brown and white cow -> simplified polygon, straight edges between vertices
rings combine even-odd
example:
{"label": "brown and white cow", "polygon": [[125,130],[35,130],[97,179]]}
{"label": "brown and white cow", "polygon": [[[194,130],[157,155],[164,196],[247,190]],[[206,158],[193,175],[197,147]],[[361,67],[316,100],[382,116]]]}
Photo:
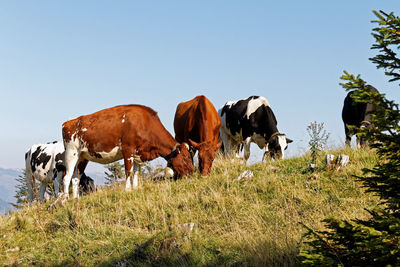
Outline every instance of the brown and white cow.
{"label": "brown and white cow", "polygon": [[219,135],[219,131],[221,123],[218,113],[213,105],[205,96],[201,95],[189,101],[180,103],[177,107],[174,120],[175,139],[179,142],[188,142],[191,146],[191,152],[192,160],[196,150],[198,150],[199,164],[199,169],[202,175],[209,175],[215,155],[215,151],[219,149],[222,144],[222,141],[218,142]]}
{"label": "brown and white cow", "polygon": [[[124,159],[126,179],[126,190],[131,191],[131,181],[133,170],[137,168],[137,163],[151,160],[161,156],[165,158],[174,171],[180,176],[193,173],[193,166],[190,156],[187,144],[179,144],[163,126],[156,112],[148,107],[140,105],[122,105],[99,111],[89,115],[82,116],[64,123],[62,129],[63,137],[65,148],[65,160],[66,174],[64,178],[64,197],[68,197],[68,187],[72,177],[73,193],[73,198],[78,197],[78,192],[79,176],[84,170],[88,162],[91,161],[106,164],[119,160]],[[133,187],[137,187],[137,170],[132,180]],[[74,172],[75,166],[77,166],[75,173]]]}

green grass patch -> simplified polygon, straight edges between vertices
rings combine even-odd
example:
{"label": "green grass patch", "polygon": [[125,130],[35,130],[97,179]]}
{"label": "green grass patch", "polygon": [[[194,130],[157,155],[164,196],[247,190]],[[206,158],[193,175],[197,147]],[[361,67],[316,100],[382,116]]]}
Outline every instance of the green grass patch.
{"label": "green grass patch", "polygon": [[[294,265],[304,229],[300,222],[316,229],[323,229],[322,219],[329,215],[346,219],[367,217],[366,208],[371,209],[377,205],[378,199],[364,191],[352,175],[361,173],[362,168],[373,166],[378,157],[370,150],[345,150],[329,151],[335,155],[344,153],[350,156],[350,164],[338,172],[324,170],[322,153],[317,162],[316,172],[308,172],[308,164],[311,160],[310,155],[291,159],[245,166],[242,162],[221,158],[216,159],[210,177],[202,177],[197,173],[190,177],[176,181],[158,181],[140,180],[139,189],[126,194],[123,185],[112,188],[106,188],[77,200],[70,200],[62,207],[55,210],[46,210],[50,203],[32,205],[0,219],[0,265],[89,266],[93,265],[108,266],[120,262],[132,266],[160,265],[165,266],[199,266],[244,265],[255,266]],[[238,176],[245,170],[251,170],[255,176],[249,180],[237,180]],[[188,231],[187,223],[194,223],[193,231]]]}

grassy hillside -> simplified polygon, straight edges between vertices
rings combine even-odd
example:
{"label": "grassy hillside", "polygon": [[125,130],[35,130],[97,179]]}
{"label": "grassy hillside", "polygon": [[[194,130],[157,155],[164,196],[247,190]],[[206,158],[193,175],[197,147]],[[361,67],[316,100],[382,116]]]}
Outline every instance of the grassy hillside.
{"label": "grassy hillside", "polygon": [[[306,171],[310,156],[268,163],[261,163],[250,166],[222,159],[216,160],[210,177],[205,178],[197,174],[180,181],[140,181],[140,189],[125,194],[123,186],[103,190],[75,201],[70,200],[65,206],[52,211],[46,211],[49,204],[35,205],[0,219],[0,265],[111,265],[119,263],[135,266],[158,265],[184,266],[191,265],[293,265],[304,230],[300,222],[317,229],[322,229],[321,220],[329,214],[348,219],[368,216],[364,209],[376,206],[377,198],[363,192],[359,183],[354,180],[351,174],[360,174],[363,167],[372,167],[377,157],[371,150],[354,151],[333,151],[334,154],[344,153],[350,156],[351,162],[344,170],[338,172],[324,171],[322,155],[314,175]],[[250,180],[236,180],[244,170],[252,170],[255,176]],[[192,222],[194,226],[192,232],[183,224]]]}

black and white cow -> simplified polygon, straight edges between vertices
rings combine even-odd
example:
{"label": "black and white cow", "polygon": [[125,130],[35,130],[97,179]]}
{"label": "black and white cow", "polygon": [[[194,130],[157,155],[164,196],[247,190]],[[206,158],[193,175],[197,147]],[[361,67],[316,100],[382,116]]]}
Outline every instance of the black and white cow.
{"label": "black and white cow", "polygon": [[283,134],[278,131],[276,118],[266,98],[259,96],[252,96],[248,98],[236,101],[229,101],[218,111],[221,121],[220,136],[223,142],[224,153],[227,154],[234,150],[238,158],[240,144],[244,145],[244,158],[246,162],[250,155],[250,146],[251,142],[256,143],[260,149],[265,148],[264,157],[271,157],[275,159],[283,158],[285,149],[292,140],[288,138]]}
{"label": "black and white cow", "polygon": [[[33,202],[33,190],[34,180],[38,180],[40,182],[39,199],[43,203],[47,186],[51,183],[53,183],[55,196],[57,197],[62,180],[65,173],[65,168],[64,159],[65,149],[63,143],[55,141],[51,143],[34,145],[25,153],[26,173],[26,179],[28,190],[28,200]],[[83,173],[80,180],[79,186],[81,194],[89,193],[95,191],[95,187],[93,179]]]}
{"label": "black and white cow", "polygon": [[25,153],[26,173],[26,179],[28,190],[28,200],[33,202],[33,187],[35,178],[40,182],[39,199],[43,203],[44,197],[47,185],[53,182],[55,195],[58,195],[60,185],[65,171],[64,160],[64,151],[65,151],[63,143],[56,141],[52,143],[34,145]]}
{"label": "black and white cow", "polygon": [[[360,103],[355,102],[351,96],[355,91],[350,91],[345,98],[343,107],[342,112],[342,119],[344,123],[345,132],[346,138],[346,145],[350,145],[351,141],[351,137],[356,133],[357,141],[357,148],[360,148],[361,146],[366,144],[362,137],[357,134],[356,129],[352,129],[348,126],[358,127],[357,128],[367,127],[371,126],[371,121],[372,117],[370,113],[376,109],[376,106],[372,104]],[[365,86],[373,93],[378,93],[377,89],[370,85]]]}

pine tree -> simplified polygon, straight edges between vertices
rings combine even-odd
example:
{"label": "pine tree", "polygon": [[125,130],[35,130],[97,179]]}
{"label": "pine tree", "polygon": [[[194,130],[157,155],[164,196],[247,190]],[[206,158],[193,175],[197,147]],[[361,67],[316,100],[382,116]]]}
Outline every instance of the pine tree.
{"label": "pine tree", "polygon": [[[365,169],[362,176],[356,176],[363,184],[367,191],[378,195],[383,205],[379,208],[369,211],[371,217],[367,220],[357,220],[347,221],[332,217],[326,218],[327,231],[313,231],[310,227],[305,239],[310,249],[301,251],[298,258],[303,265],[318,266],[324,265],[355,266],[396,266],[400,264],[400,113],[398,104],[386,99],[385,95],[371,91],[364,80],[357,76],[346,73],[340,78],[347,82],[340,84],[347,90],[354,90],[353,99],[358,102],[376,104],[376,110],[372,112],[372,127],[366,127],[358,130],[378,153],[380,160],[372,169]],[[380,26],[373,29],[373,35],[377,42],[371,47],[378,50],[378,55],[369,59],[377,65],[378,69],[383,68],[390,82],[400,80],[400,61],[395,51],[400,49],[400,19],[392,13],[388,14],[382,11],[378,12],[372,11],[379,18],[372,23],[376,23]]]}
{"label": "pine tree", "polygon": [[[16,189],[14,197],[17,199],[16,203],[11,203],[14,207],[19,208],[21,208],[24,204],[28,202],[28,188],[26,180],[26,170],[24,169],[23,168],[22,172],[16,179],[18,183],[16,186]],[[40,184],[39,182],[33,181],[33,193],[34,199],[38,199],[39,190]],[[53,184],[49,184],[46,189],[46,193],[50,196],[54,195],[54,189],[52,185]]]}
{"label": "pine tree", "polygon": [[105,184],[108,185],[113,185],[116,183],[121,182],[125,180],[125,174],[124,165],[122,164],[118,161],[106,165],[105,178]]}
{"label": "pine tree", "polygon": [[[15,197],[17,201],[16,204],[14,204],[12,203],[13,206],[18,208],[25,204],[28,200],[27,198],[28,196],[28,189],[26,181],[26,171],[27,170],[23,169],[22,172],[16,179],[18,183],[16,186],[16,189],[14,197]],[[38,188],[36,185],[36,190],[34,190],[34,195],[36,191],[37,192],[38,192]]]}

